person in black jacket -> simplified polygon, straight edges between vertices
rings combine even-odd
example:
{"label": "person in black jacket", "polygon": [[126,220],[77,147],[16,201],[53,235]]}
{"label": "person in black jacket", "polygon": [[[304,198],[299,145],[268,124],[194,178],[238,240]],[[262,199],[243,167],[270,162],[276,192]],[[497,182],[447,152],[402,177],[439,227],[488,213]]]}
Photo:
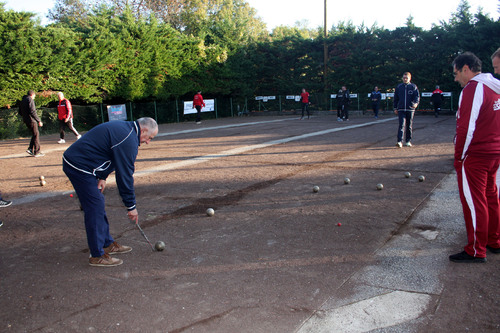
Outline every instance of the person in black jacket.
{"label": "person in black jacket", "polygon": [[337,96],[338,102],[338,106],[340,113],[339,118],[338,116],[338,121],[349,121],[349,115],[348,110],[350,103],[350,95],[349,90],[347,90],[346,86],[342,86],[342,88]]}
{"label": "person in black jacket", "polygon": [[38,126],[42,127],[44,125],[37,114],[34,99],[36,94],[33,90],[29,90],[27,95],[23,96],[22,100],[20,104],[19,113],[22,117],[25,124],[32,134],[32,136],[28,150],[26,152],[31,155],[37,157],[44,156],[44,154],[40,152],[39,133]]}
{"label": "person in black jacket", "polygon": [[380,103],[382,97],[381,93],[378,88],[378,86],[375,86],[374,89],[375,90],[371,93],[370,98],[372,102],[372,108],[374,112],[374,118],[377,119],[378,119],[378,115],[379,111]]}
{"label": "person in black jacket", "polygon": [[405,132],[406,135],[405,146],[410,147],[412,146],[411,142],[412,136],[412,124],[415,110],[419,103],[420,98],[417,86],[411,82],[411,73],[405,72],[402,77],[403,84],[402,82],[396,87],[394,95],[394,111],[399,117],[399,124],[397,136],[397,142],[396,146],[400,148],[403,146],[403,133]]}

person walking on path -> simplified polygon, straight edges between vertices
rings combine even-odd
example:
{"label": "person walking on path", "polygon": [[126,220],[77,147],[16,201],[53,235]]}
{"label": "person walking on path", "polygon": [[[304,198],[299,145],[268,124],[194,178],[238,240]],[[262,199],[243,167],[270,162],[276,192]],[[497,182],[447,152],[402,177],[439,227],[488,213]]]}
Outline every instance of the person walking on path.
{"label": "person walking on path", "polygon": [[410,147],[412,146],[411,142],[412,138],[412,127],[414,114],[415,110],[419,103],[420,98],[417,86],[411,82],[411,73],[405,72],[402,77],[403,84],[402,82],[396,87],[394,95],[394,112],[399,116],[399,123],[397,135],[397,142],[396,146],[400,148],[403,146],[403,134],[406,134],[405,146]]}
{"label": "person walking on path", "polygon": [[370,98],[372,102],[372,107],[374,114],[374,118],[377,119],[378,119],[379,110],[380,106],[380,102],[382,97],[381,93],[379,90],[378,86],[375,86],[374,89],[375,90],[371,93]]}
{"label": "person walking on path", "polygon": [[73,115],[72,106],[69,100],[65,98],[63,93],[59,91],[58,96],[59,102],[57,107],[58,111],[59,126],[60,134],[60,140],[57,142],[60,144],[65,143],[65,138],[64,140],[65,135],[64,130],[67,125],[73,133],[78,140],[81,136],[78,132],[73,125]]}
{"label": "person walking on path", "polygon": [[309,109],[308,107],[310,103],[309,100],[309,94],[306,90],[305,88],[302,89],[301,98],[302,110],[301,121],[304,117],[305,110],[307,112],[308,120],[310,117]]}
{"label": "person walking on path", "polygon": [[36,94],[33,90],[29,90],[27,95],[23,96],[19,109],[19,113],[21,116],[29,131],[31,132],[32,136],[29,147],[26,152],[31,155],[37,157],[45,156],[40,150],[39,135],[39,131],[38,127],[43,127],[43,123],[38,116],[37,113],[34,100]]}
{"label": "person walking on path", "polygon": [[500,218],[498,189],[496,185],[496,174],[500,164],[500,81],[496,79],[490,74],[481,74],[481,61],[473,53],[465,52],[455,58],[452,65],[455,79],[463,88],[459,98],[455,140],[454,166],[456,170],[460,197],[462,205],[467,235],[467,244],[462,252],[449,256],[450,261],[462,263],[481,263],[486,262],[486,250],[488,249],[493,253],[500,254]]}
{"label": "person walking on path", "polygon": [[196,120],[196,124],[201,124],[201,113],[202,107],[205,107],[205,104],[203,98],[201,94],[201,91],[199,91],[194,95],[193,102],[193,108],[196,108],[197,112]]}
{"label": "person walking on path", "polygon": [[139,216],[136,205],[133,174],[135,170],[135,162],[141,142],[147,144],[158,134],[158,126],[154,119],[145,117],[134,121],[113,121],[101,124],[93,128],[68,148],[63,155],[63,170],[71,182],[78,196],[83,211],[88,244],[90,251],[89,265],[94,266],[101,266],[106,267],[119,265],[124,262],[120,259],[114,258],[109,255],[126,253],[132,251],[131,247],[118,244],[110,234],[103,193],[106,185],[106,180],[109,174],[114,171],[119,193],[126,208],[129,219],[138,224]]}
{"label": "person walking on path", "polygon": [[431,101],[433,105],[435,114],[435,116],[437,119],[441,110],[442,103],[444,99],[443,92],[440,88],[439,86],[436,86],[431,96]]}

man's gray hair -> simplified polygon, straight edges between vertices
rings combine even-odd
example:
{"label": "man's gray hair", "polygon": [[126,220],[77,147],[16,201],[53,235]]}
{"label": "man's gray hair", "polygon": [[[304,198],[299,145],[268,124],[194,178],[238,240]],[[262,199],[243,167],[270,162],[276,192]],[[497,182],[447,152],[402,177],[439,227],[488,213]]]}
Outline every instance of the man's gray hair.
{"label": "man's gray hair", "polygon": [[495,57],[499,57],[500,59],[500,47],[492,54],[491,59],[492,61]]}
{"label": "man's gray hair", "polygon": [[156,121],[152,118],[148,117],[142,117],[137,120],[141,127],[142,128],[146,128],[148,129],[148,133],[150,134],[158,130],[158,126]]}

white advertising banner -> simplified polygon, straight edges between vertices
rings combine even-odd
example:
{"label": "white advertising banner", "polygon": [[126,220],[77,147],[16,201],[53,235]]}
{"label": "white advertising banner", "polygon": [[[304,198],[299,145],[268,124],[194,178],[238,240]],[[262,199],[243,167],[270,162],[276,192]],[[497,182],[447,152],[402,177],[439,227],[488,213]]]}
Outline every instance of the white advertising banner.
{"label": "white advertising banner", "polygon": [[[208,100],[204,100],[206,106],[202,108],[201,112],[210,112],[215,111],[215,101],[214,99],[210,99]],[[185,101],[184,104],[184,114],[193,114],[197,113],[197,111],[193,106],[193,101]]]}

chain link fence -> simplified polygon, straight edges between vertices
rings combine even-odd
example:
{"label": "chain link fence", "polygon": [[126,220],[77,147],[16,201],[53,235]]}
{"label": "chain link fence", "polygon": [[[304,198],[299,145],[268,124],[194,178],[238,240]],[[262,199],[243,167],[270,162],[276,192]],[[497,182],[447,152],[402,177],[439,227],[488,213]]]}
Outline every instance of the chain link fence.
{"label": "chain link fence", "polygon": [[[215,110],[211,112],[203,112],[203,119],[211,119],[229,117],[255,115],[292,115],[301,113],[301,102],[295,95],[280,95],[272,96],[242,97],[238,98],[226,97],[215,99]],[[184,114],[184,100],[179,100],[143,102],[129,102],[125,103],[128,120],[135,120],[142,117],[150,117],[156,120],[159,124],[191,121],[195,120],[196,114]],[[86,131],[99,124],[108,121],[107,104],[85,105],[73,105],[74,125],[78,131]],[[7,139],[31,136],[18,113],[18,107],[7,109],[0,109],[0,139]],[[59,125],[56,107],[39,107],[38,113],[44,125],[40,130],[40,134],[50,134],[59,132]],[[336,112],[337,102],[333,94],[317,93],[310,96],[311,104],[309,108],[312,113],[328,111]],[[372,108],[368,93],[357,94],[352,93],[350,110],[364,113],[371,112]],[[442,109],[442,114],[453,113],[453,95],[444,98]],[[425,112],[434,112],[429,98],[422,96],[418,111]],[[388,97],[380,103],[381,112],[393,110],[393,99]]]}

